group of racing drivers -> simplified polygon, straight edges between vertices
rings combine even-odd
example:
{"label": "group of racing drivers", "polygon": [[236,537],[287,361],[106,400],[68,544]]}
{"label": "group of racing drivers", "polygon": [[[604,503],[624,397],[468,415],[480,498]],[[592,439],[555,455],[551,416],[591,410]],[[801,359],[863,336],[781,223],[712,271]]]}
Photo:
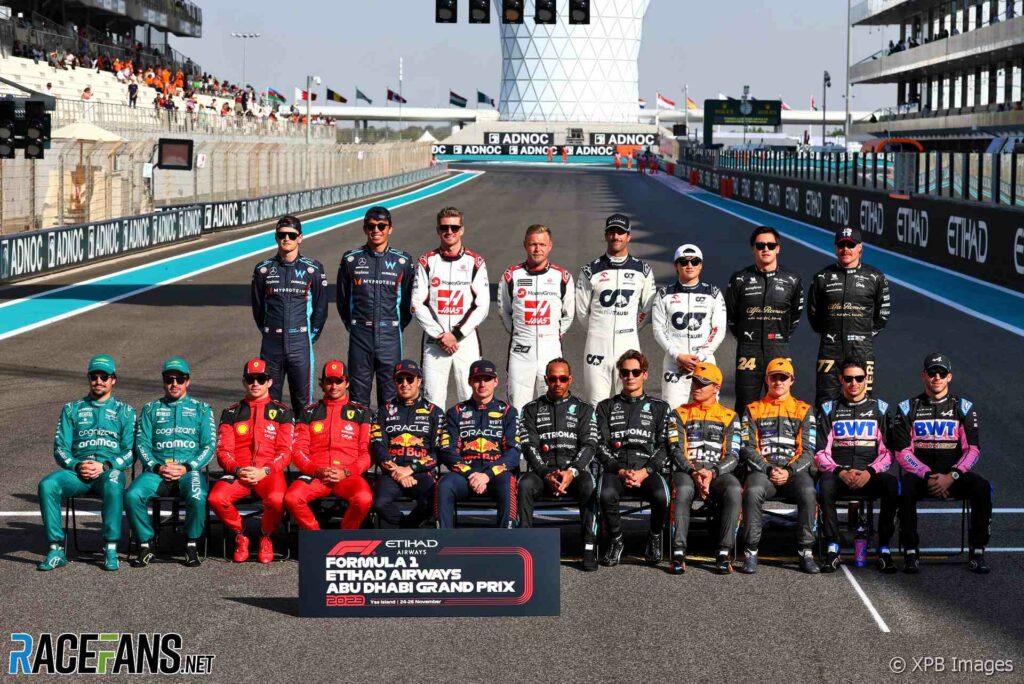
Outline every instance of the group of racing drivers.
{"label": "group of racing drivers", "polygon": [[[268,564],[276,556],[271,538],[286,510],[302,529],[320,529],[318,500],[332,495],[346,504],[341,528],[358,529],[373,510],[380,527],[454,526],[456,501],[485,493],[496,499],[499,527],[531,527],[536,500],[573,498],[581,511],[584,570],[619,564],[624,547],[620,502],[624,496],[650,504],[650,526],[644,557],[653,566],[663,561],[663,533],[671,518],[671,570],[683,574],[692,504],[699,499],[716,527],[718,573],[732,573],[738,523],[743,520],[741,572],[756,573],[765,501],[778,497],[797,504],[799,566],[806,573],[833,572],[841,566],[838,500],[881,500],[875,567],[886,573],[898,571],[889,548],[898,516],[905,573],[919,573],[917,503],[923,497],[967,499],[971,506],[968,567],[983,574],[992,508],[991,485],[973,470],[979,456],[978,414],[971,400],[950,393],[953,365],[944,353],[928,354],[921,372],[924,391],[894,408],[871,395],[874,370],[873,340],[891,315],[886,275],[863,262],[860,230],[842,227],[836,234],[836,261],[814,275],[806,303],[811,326],[820,336],[814,408],[790,395],[795,374],[788,343],[806,307],[801,277],[778,264],[782,238],[774,228],[759,225],[749,238],[755,264],[731,275],[725,293],[700,279],[704,254],[692,243],[675,251],[676,282],[658,290],[649,264],[629,254],[631,219],[615,213],[605,221],[606,252],[573,275],[550,262],[552,230],[539,224],[525,230],[525,261],[506,269],[497,285],[497,302],[509,342],[507,401],[497,398],[498,368],[483,357],[477,329],[490,312],[490,286],[484,258],[463,247],[463,212],[448,206],[437,214],[438,247],[417,260],[390,245],[392,215],[377,205],[364,215],[365,245],[342,255],[336,284],[338,310],[349,334],[348,362],[328,360],[318,377],[322,398],[316,402],[313,347],[327,320],[327,277],[322,263],[301,255],[302,223],[292,215],[276,223],[277,254],[255,266],[251,308],[262,337],[261,354],[243,366],[243,399],[223,411],[217,427],[211,407],[187,394],[192,375],[185,358],[170,358],[161,367],[164,396],[136,410],[112,396],[117,379],[115,359],[101,353],[88,363],[89,395],[63,406],[53,446],[59,469],[39,482],[39,496],[49,549],[40,571],[66,565],[61,499],[91,492],[102,498],[105,569],[117,570],[122,510],[140,547],[131,564],[142,568],[152,562],[155,532],[147,509],[153,497],[179,496],[185,501],[186,565],[198,566],[207,505],[235,536],[234,561],[251,558],[238,501],[257,496],[263,504],[257,560]],[[570,392],[575,379],[560,342],[575,317],[587,322],[583,399]],[[724,377],[713,356],[729,329],[737,341],[735,411],[718,403]],[[639,349],[638,330],[649,321],[664,355],[660,399],[645,393],[650,361]],[[402,333],[414,316],[423,329],[422,364],[405,358]],[[820,566],[812,553],[819,505],[827,554]],[[224,473],[207,493],[206,466],[215,456]],[[454,375],[459,402],[444,412],[450,375]],[[606,542],[598,553],[598,521],[603,521]],[[286,377],[292,406],[280,403]],[[375,378],[378,409],[368,407]],[[126,490],[126,473],[142,466]],[[399,504],[403,497],[414,504],[406,515]],[[889,473],[894,456],[899,475]]]}

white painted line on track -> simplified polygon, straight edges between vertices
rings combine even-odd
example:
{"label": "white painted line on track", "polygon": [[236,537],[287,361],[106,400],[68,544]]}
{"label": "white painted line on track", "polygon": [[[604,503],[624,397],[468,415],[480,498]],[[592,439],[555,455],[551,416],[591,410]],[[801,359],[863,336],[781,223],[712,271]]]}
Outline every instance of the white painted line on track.
{"label": "white painted line on track", "polygon": [[[0,334],[0,341],[87,312],[124,299],[214,270],[249,257],[268,252],[264,246],[228,259],[167,278],[157,283],[140,286],[114,296]],[[63,291],[88,285],[112,278],[224,247],[236,243],[274,232],[269,230],[230,241],[179,254],[153,262],[144,263],[122,270],[66,285],[22,298],[0,303],[0,309],[44,297],[50,298],[54,295]],[[442,179],[436,182],[381,201],[389,203],[392,209],[397,209],[446,192],[466,182],[474,180],[486,172],[465,170],[460,172],[465,178],[454,177]],[[369,208],[370,203],[364,203],[330,214],[317,217],[315,221],[329,220],[333,217],[345,213]],[[358,221],[358,217],[318,230],[305,237],[309,239]],[[390,202],[421,193],[435,186],[441,186],[433,192],[393,204]],[[458,179],[454,184],[449,182]]]}
{"label": "white painted line on track", "polygon": [[847,567],[842,564],[840,567],[871,615],[879,629],[884,633],[890,633],[891,631],[866,594]]}
{"label": "white painted line on track", "polygon": [[[886,274],[888,280],[932,300],[1024,338],[1024,329],[1005,322],[981,312],[940,296],[922,287],[901,278]],[[875,246],[871,247],[890,256],[910,261],[956,277],[1018,297],[1024,297],[1022,293],[960,273]],[[661,183],[683,196],[754,225],[760,225],[759,221],[717,205],[702,198],[701,194],[711,194],[704,190],[697,192],[678,192],[671,184]],[[835,257],[833,252],[796,237],[783,230],[779,230],[790,240],[818,253]],[[755,206],[738,203],[742,206],[748,206],[753,209],[821,231],[826,229],[787,216],[783,216]]]}

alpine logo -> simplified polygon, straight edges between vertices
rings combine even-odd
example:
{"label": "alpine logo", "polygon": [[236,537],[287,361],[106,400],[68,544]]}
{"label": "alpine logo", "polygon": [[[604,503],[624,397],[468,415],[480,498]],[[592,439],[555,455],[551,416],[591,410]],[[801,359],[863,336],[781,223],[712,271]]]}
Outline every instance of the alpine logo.
{"label": "alpine logo", "polygon": [[524,323],[528,326],[545,326],[550,324],[551,318],[551,306],[550,301],[524,300]]}
{"label": "alpine logo", "polygon": [[460,290],[439,290],[437,292],[437,305],[438,309],[437,313],[441,315],[461,315],[464,311],[464,292]]}

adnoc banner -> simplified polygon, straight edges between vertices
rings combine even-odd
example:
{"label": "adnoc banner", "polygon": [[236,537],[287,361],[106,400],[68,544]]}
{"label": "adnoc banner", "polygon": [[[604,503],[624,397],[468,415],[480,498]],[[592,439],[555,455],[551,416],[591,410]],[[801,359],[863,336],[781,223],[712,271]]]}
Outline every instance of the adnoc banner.
{"label": "adnoc banner", "polygon": [[440,143],[432,146],[432,153],[440,157],[474,157],[545,156],[551,151],[554,156],[560,156],[565,149],[569,157],[614,157],[616,150],[616,146],[612,144],[600,145],[563,145],[537,144],[450,144]]}
{"label": "adnoc banner", "polygon": [[491,616],[552,616],[560,613],[560,537],[557,529],[452,529],[444,530],[332,530],[300,532],[299,611],[302,617]]}
{"label": "adnoc banner", "polygon": [[489,145],[542,145],[549,146],[554,145],[554,133],[550,132],[484,132],[483,143]]}
{"label": "adnoc banner", "polygon": [[708,167],[683,161],[677,168],[682,178],[690,178],[693,170],[698,185],[715,193],[724,192],[733,199],[831,230],[846,226],[859,227],[866,242],[993,283],[1024,292],[1024,211],[991,204],[943,199],[922,195],[903,196],[858,186],[838,185]]}

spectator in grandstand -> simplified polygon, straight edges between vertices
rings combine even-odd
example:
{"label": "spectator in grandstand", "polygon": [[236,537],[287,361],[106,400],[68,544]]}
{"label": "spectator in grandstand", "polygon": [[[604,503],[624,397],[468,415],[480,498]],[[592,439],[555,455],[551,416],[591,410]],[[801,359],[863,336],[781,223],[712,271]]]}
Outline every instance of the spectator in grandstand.
{"label": "spectator in grandstand", "polygon": [[133,108],[137,107],[138,94],[139,88],[137,83],[133,80],[128,84],[127,90],[128,94],[128,105]]}
{"label": "spectator in grandstand", "polygon": [[65,68],[68,69],[75,70],[78,63],[78,59],[74,53],[69,51],[65,54],[64,59]]}
{"label": "spectator in grandstand", "polygon": [[92,100],[93,94],[91,87],[88,86],[84,88],[81,94],[80,99],[84,101]]}

